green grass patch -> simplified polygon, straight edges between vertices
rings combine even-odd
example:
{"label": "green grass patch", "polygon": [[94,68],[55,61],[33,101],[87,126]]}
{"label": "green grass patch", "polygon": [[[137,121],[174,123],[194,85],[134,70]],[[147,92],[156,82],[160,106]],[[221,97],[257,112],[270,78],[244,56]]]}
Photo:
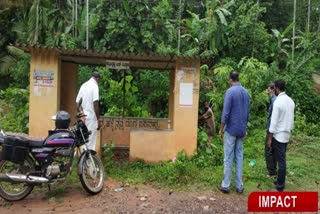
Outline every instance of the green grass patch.
{"label": "green grass patch", "polygon": [[[189,159],[183,151],[179,153],[175,162],[170,161],[157,164],[146,164],[141,161],[134,162],[114,163],[110,163],[110,156],[108,159],[108,164],[106,168],[110,177],[131,184],[151,184],[155,186],[164,188],[202,190],[215,189],[219,185],[223,176],[223,145],[215,138],[213,141],[213,146],[209,149],[204,147],[205,140],[201,139],[204,133],[200,132],[198,138],[199,143],[198,150],[194,156]],[[286,191],[292,191],[315,190],[319,191],[320,176],[320,149],[319,144],[320,138],[314,137],[294,136],[291,143],[288,145],[287,156],[287,168]],[[275,186],[273,184],[273,179],[267,176],[266,164],[264,157],[265,135],[265,130],[254,130],[245,141],[244,146],[244,164],[243,179],[246,192],[257,191],[267,191]],[[234,190],[234,172],[231,185],[231,190]],[[253,160],[255,164],[248,164]]]}

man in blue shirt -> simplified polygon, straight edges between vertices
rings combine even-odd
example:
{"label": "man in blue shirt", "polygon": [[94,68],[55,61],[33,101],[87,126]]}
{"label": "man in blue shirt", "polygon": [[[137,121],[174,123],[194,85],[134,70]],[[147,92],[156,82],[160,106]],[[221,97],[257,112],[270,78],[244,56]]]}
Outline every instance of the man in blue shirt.
{"label": "man in blue shirt", "polygon": [[267,88],[267,92],[270,98],[270,101],[268,109],[267,128],[266,134],[265,151],[265,156],[266,164],[269,176],[276,176],[277,172],[277,165],[275,153],[274,148],[269,148],[268,143],[269,134],[270,134],[268,130],[269,130],[272,112],[273,108],[273,104],[276,98],[275,93],[275,88],[274,83],[270,83]]}
{"label": "man in blue shirt", "polygon": [[224,146],[224,174],[222,182],[218,189],[224,193],[229,193],[232,174],[232,167],[233,159],[235,159],[235,180],[236,192],[241,193],[243,192],[243,184],[242,180],[243,168],[243,141],[247,133],[246,129],[249,117],[250,105],[250,97],[247,91],[239,82],[239,75],[237,71],[232,71],[229,75],[229,83],[231,86],[226,92],[224,98],[223,114],[222,114],[220,131],[219,132],[219,137],[222,141],[222,134],[224,131],[224,138],[223,136]]}

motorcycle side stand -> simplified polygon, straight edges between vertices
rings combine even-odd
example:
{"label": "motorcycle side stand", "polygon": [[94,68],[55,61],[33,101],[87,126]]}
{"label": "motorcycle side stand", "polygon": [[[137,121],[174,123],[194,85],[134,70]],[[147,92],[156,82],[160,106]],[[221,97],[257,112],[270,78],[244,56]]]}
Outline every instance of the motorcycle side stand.
{"label": "motorcycle side stand", "polygon": [[47,185],[48,187],[48,191],[51,192],[52,187],[55,183],[56,182],[52,183],[48,183]]}

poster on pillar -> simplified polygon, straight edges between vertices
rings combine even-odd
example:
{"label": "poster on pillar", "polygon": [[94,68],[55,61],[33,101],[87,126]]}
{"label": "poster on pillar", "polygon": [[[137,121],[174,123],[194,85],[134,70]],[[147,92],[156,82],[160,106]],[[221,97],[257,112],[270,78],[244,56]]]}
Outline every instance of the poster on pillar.
{"label": "poster on pillar", "polygon": [[33,77],[33,87],[35,96],[37,96],[50,95],[51,91],[51,90],[54,86],[54,72],[48,71],[49,72],[43,71],[34,70]]}
{"label": "poster on pillar", "polygon": [[180,83],[180,88],[179,103],[180,107],[192,107],[193,103],[193,83]]}

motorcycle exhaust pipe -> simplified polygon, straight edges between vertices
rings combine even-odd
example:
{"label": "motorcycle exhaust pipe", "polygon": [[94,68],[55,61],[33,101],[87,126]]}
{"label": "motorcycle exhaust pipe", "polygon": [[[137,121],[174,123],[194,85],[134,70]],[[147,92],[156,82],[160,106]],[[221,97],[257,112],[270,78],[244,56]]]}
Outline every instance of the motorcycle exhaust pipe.
{"label": "motorcycle exhaust pipe", "polygon": [[23,182],[33,184],[48,183],[49,181],[49,179],[41,177],[35,176],[28,176],[21,174],[11,174],[7,173],[4,175],[5,174],[0,174],[0,181],[13,182]]}
{"label": "motorcycle exhaust pipe", "polygon": [[10,182],[12,180],[5,174],[0,174],[0,181],[6,182]]}

